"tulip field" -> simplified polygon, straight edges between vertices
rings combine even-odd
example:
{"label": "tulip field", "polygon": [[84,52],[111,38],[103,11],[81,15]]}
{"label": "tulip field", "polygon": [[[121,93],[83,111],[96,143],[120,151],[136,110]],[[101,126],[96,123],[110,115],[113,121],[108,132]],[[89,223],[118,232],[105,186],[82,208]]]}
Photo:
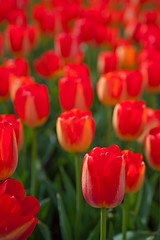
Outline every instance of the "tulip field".
{"label": "tulip field", "polygon": [[160,240],[160,0],[154,0],[4,0],[0,0],[0,240],[132,240]]}

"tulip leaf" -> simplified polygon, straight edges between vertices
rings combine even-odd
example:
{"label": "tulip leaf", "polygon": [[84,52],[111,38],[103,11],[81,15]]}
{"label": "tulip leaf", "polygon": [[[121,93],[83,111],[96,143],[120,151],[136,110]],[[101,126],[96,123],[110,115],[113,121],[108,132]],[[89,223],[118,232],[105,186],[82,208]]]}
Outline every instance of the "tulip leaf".
{"label": "tulip leaf", "polygon": [[93,231],[92,229],[92,231],[87,239],[88,240],[98,240],[99,239],[100,229],[100,225],[99,221],[97,225],[94,229]]}
{"label": "tulip leaf", "polygon": [[63,240],[72,240],[72,236],[71,229],[68,217],[65,210],[62,200],[62,199],[59,193],[57,195],[58,204],[58,208],[60,221],[60,226]]}
{"label": "tulip leaf", "polygon": [[156,240],[159,240],[160,238],[160,223],[158,229],[158,230],[156,238]]}
{"label": "tulip leaf", "polygon": [[51,232],[50,231],[47,225],[40,221],[39,220],[38,225],[40,230],[45,240],[52,240]]}
{"label": "tulip leaf", "polygon": [[[136,240],[134,239],[141,240],[154,240],[155,238],[153,234],[153,233],[146,231],[128,231],[126,235],[126,239],[129,240]],[[114,237],[114,240],[120,240],[124,239],[122,237],[122,233],[117,235]]]}

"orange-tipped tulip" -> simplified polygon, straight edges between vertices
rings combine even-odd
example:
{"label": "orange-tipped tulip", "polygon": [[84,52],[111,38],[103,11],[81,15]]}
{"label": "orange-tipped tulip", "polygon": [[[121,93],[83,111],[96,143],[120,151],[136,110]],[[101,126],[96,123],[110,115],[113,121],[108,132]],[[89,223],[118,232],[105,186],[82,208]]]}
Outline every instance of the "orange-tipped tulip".
{"label": "orange-tipped tulip", "polygon": [[57,120],[56,127],[57,131],[57,135],[60,145],[68,152],[82,152],[86,150],[90,145],[93,139],[95,131],[95,123],[92,117],[92,115],[90,111],[71,110],[71,111],[66,112],[62,113],[60,117]]}
{"label": "orange-tipped tulip", "polygon": [[145,164],[143,161],[143,155],[139,153],[134,153],[128,150],[125,150],[121,152],[123,153],[126,157],[127,155],[126,170],[126,188],[125,193],[135,193],[140,190],[140,189],[142,186],[144,181],[145,169]]}

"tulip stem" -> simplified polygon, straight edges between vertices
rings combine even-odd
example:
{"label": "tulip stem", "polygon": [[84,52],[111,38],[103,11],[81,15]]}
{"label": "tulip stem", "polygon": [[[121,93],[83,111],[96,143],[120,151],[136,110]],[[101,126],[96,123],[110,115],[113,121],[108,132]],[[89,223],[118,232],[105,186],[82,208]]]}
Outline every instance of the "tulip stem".
{"label": "tulip stem", "polygon": [[106,240],[106,212],[107,212],[105,207],[103,208],[101,208],[101,227],[100,236],[100,240]]}
{"label": "tulip stem", "polygon": [[81,223],[81,212],[82,198],[81,181],[81,161],[80,154],[78,153],[76,153],[76,157],[75,161],[76,167],[75,165],[76,173],[76,220],[75,235],[75,239],[78,240],[79,238],[80,229]]}
{"label": "tulip stem", "polygon": [[31,195],[34,196],[36,195],[36,168],[37,152],[36,136],[36,132],[34,128],[32,130],[32,154],[31,169]]}
{"label": "tulip stem", "polygon": [[128,196],[126,193],[124,197],[123,210],[123,228],[122,226],[123,230],[122,228],[123,234],[123,240],[126,240],[127,224],[127,220],[128,210]]}

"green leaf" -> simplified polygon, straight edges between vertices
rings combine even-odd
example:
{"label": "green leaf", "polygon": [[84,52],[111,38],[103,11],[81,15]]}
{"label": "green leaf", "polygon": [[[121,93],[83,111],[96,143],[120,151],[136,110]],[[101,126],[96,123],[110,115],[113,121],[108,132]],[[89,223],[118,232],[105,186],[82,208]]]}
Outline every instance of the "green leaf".
{"label": "green leaf", "polygon": [[43,221],[45,221],[46,218],[50,208],[50,202],[51,202],[50,198],[45,198],[47,199],[42,199],[44,200],[40,201],[40,211],[38,215],[38,218]]}
{"label": "green leaf", "polygon": [[159,240],[160,238],[160,225],[159,223],[158,231],[156,236],[156,240]]}
{"label": "green leaf", "polygon": [[[146,231],[136,231],[138,232],[134,231],[128,231],[126,235],[126,239],[129,240],[136,240],[134,239],[141,240],[147,240],[148,238],[155,239],[153,233]],[[124,239],[122,237],[122,233],[117,235],[114,237],[114,240],[120,240]]]}
{"label": "green leaf", "polygon": [[39,220],[38,225],[40,230],[45,240],[52,240],[51,232],[50,231],[47,225],[43,223],[40,221]]}
{"label": "green leaf", "polygon": [[98,240],[99,239],[100,229],[100,224],[99,221],[96,227],[95,227],[93,231],[92,231],[87,239],[88,240]]}
{"label": "green leaf", "polygon": [[67,214],[66,215],[65,209],[63,204],[62,199],[59,193],[57,195],[58,204],[58,208],[60,221],[60,226],[63,240],[72,240],[72,235],[70,226]]}

